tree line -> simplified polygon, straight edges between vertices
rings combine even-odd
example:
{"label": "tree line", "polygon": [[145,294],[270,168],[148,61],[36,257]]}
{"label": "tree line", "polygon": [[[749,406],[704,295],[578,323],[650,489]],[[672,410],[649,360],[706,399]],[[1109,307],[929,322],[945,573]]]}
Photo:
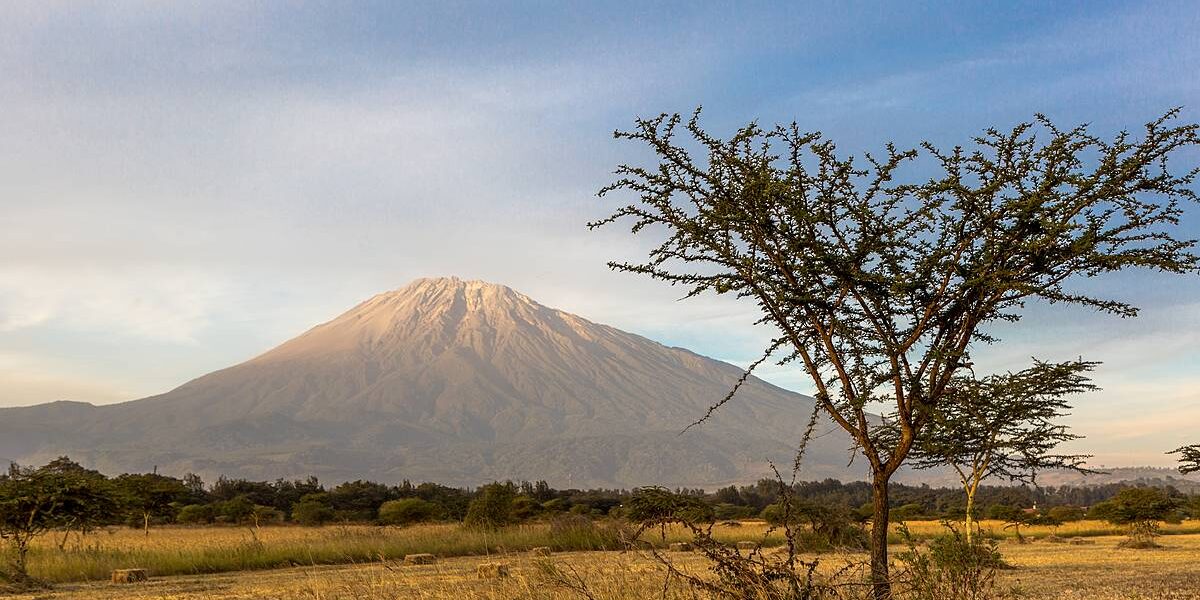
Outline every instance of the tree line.
{"label": "tree line", "polygon": [[[168,524],[202,526],[236,525],[257,527],[282,524],[314,526],[335,522],[403,526],[427,522],[459,522],[471,527],[494,528],[570,514],[577,518],[623,518],[637,522],[645,519],[635,509],[645,498],[662,496],[711,522],[756,518],[779,524],[787,513],[802,519],[813,531],[836,524],[838,531],[848,531],[844,524],[867,523],[874,515],[872,483],[829,479],[782,486],[778,480],[764,479],[752,485],[726,486],[710,492],[699,488],[571,489],[555,489],[544,481],[494,482],[474,489],[405,481],[395,485],[359,480],[326,486],[315,477],[261,481],[222,477],[208,485],[195,473],[179,478],[156,473],[129,473],[109,477],[63,456],[39,467],[12,465],[0,478],[0,538],[8,542],[9,558],[5,577],[19,581],[25,577],[25,560],[34,539],[49,532],[85,534],[102,527],[125,526],[141,528],[149,535],[153,526]],[[1087,486],[980,486],[974,493],[973,516],[1016,523],[1063,522],[1089,517],[1117,522],[1123,493],[1138,492],[1138,502],[1155,505],[1154,519],[1200,518],[1200,494],[1188,495],[1170,484],[1133,486],[1118,484]],[[959,519],[965,516],[964,489],[890,483],[889,517],[896,520]]]}

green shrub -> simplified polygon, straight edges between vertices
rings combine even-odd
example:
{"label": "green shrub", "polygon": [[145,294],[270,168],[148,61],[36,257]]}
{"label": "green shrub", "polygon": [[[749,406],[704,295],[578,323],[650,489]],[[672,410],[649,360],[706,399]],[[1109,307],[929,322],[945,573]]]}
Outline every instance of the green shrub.
{"label": "green shrub", "polygon": [[692,525],[715,522],[716,518],[713,509],[699,497],[675,493],[661,487],[636,488],[626,504],[624,514],[629,520],[646,526],[661,525],[676,522]]}
{"label": "green shrub", "polygon": [[[839,505],[832,505],[800,500],[793,500],[790,509],[790,526],[807,529],[801,532],[805,547],[814,550],[823,550],[835,548],[866,548],[868,540],[865,531],[857,519],[857,513]],[[783,503],[768,505],[761,513],[761,517],[770,524],[776,526],[783,526],[785,519],[784,515],[789,512]]]}
{"label": "green shrub", "polygon": [[441,508],[437,505],[418,498],[405,498],[405,499],[389,501],[382,504],[379,509],[378,516],[379,522],[385,525],[403,526],[432,521],[441,518],[442,512]]}
{"label": "green shrub", "polygon": [[925,551],[917,547],[907,529],[902,527],[902,533],[910,548],[897,557],[906,564],[901,576],[900,585],[907,593],[904,597],[913,600],[989,600],[1012,597],[1014,593],[998,590],[996,586],[996,570],[1006,567],[998,550],[998,542],[978,535],[970,541],[958,530],[947,525],[951,533],[933,538]]}
{"label": "green shrub", "polygon": [[1176,509],[1175,502],[1158,488],[1127,488],[1120,491],[1109,503],[1109,507],[1105,509],[1106,520],[1112,524],[1128,526],[1128,540],[1122,543],[1125,547],[1144,548],[1156,546],[1154,539],[1159,533],[1159,522],[1172,516]]}
{"label": "green shrub", "polygon": [[1052,518],[1062,523],[1079,521],[1084,519],[1085,515],[1085,511],[1081,508],[1073,506],[1056,506],[1048,510],[1048,515]]}
{"label": "green shrub", "polygon": [[542,507],[545,512],[566,512],[571,508],[571,504],[569,500],[562,498],[554,498],[543,503]]}
{"label": "green shrub", "polygon": [[335,515],[333,509],[321,498],[322,494],[311,494],[305,496],[293,506],[291,518],[295,522],[302,525],[315,526],[327,523],[333,520]]}
{"label": "green shrub", "polygon": [[255,505],[251,512],[250,518],[256,526],[278,523],[284,521],[284,513],[273,507],[261,505]]}
{"label": "green shrub", "polygon": [[176,518],[177,522],[185,524],[208,524],[213,523],[216,517],[216,511],[212,505],[206,505],[194,504],[182,507],[177,514]]}
{"label": "green shrub", "polygon": [[514,523],[513,506],[516,495],[514,487],[510,484],[493,483],[484,486],[480,489],[475,499],[470,502],[464,521],[465,526],[474,528],[493,529]]}
{"label": "green shrub", "polygon": [[890,520],[900,522],[908,520],[914,520],[923,517],[924,509],[920,504],[911,503],[889,510]]}

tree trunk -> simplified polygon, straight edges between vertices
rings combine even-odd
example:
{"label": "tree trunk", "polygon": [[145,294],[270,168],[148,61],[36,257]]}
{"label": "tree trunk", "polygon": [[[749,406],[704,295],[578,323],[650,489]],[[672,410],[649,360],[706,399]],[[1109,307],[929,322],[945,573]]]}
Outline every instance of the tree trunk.
{"label": "tree trunk", "polygon": [[144,530],[145,536],[149,537],[150,527],[150,516],[148,512],[143,512],[144,524]]}
{"label": "tree trunk", "polygon": [[966,540],[969,546],[973,540],[974,517],[973,516],[975,495],[978,488],[969,485],[966,489]]}
{"label": "tree trunk", "polygon": [[874,600],[891,600],[888,552],[889,508],[888,489],[889,476],[878,473],[874,475],[873,490],[873,512],[871,534],[871,573],[873,594]]}

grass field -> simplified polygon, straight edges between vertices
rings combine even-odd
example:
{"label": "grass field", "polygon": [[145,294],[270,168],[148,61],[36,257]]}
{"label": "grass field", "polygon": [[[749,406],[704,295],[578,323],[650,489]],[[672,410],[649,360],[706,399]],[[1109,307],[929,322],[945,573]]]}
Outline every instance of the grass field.
{"label": "grass field", "polygon": [[[491,533],[467,530],[455,525],[430,525],[399,530],[364,526],[311,528],[275,527],[257,531],[234,528],[162,528],[145,537],[141,532],[122,529],[69,540],[63,551],[52,538],[43,539],[32,558],[31,571],[36,576],[59,583],[53,591],[30,598],[307,598],[318,599],[379,598],[476,598],[493,599],[582,597],[561,589],[552,596],[536,561],[524,551],[544,544],[564,551],[549,559],[569,573],[574,571],[592,588],[597,599],[620,600],[646,597],[662,589],[663,573],[655,562],[638,554],[597,551],[610,543],[600,531],[554,529],[546,525],[521,526]],[[1057,528],[1032,527],[1022,532],[1028,536],[1090,537],[1088,545],[1002,543],[1004,557],[1017,568],[1002,574],[1005,585],[1016,585],[1035,598],[1078,599],[1153,598],[1176,599],[1200,597],[1200,522],[1192,521],[1180,526],[1167,526],[1162,550],[1119,550],[1114,530],[1100,523],[1083,522]],[[146,567],[155,579],[149,584],[119,587],[104,583],[113,568]],[[512,563],[514,576],[499,582],[478,581],[473,567],[481,561],[500,559]],[[739,527],[717,526],[717,536],[728,541],[761,539],[767,529],[763,523],[748,522]],[[402,566],[399,561],[405,553],[434,553],[445,559],[433,566]],[[937,522],[909,522],[910,530],[919,537],[942,531]],[[673,555],[690,569],[704,570],[705,564],[696,554]],[[861,559],[862,555],[823,555],[826,565]],[[1004,536],[1003,524],[985,522],[982,526]],[[667,542],[684,538],[682,532],[669,532]],[[767,545],[780,542],[778,535],[770,536]],[[675,597],[692,597],[680,589]]]}

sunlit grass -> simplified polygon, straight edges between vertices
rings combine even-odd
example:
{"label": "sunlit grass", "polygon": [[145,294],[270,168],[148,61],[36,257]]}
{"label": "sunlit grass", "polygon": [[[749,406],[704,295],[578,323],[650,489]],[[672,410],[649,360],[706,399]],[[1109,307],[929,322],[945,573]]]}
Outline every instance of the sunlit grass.
{"label": "sunlit grass", "polygon": [[[127,586],[100,583],[60,585],[54,592],[33,594],[20,599],[105,600],[133,600],[264,599],[355,600],[369,598],[440,600],[552,600],[585,598],[548,580],[542,566],[548,562],[563,572],[575,575],[595,600],[638,600],[663,597],[669,600],[701,598],[675,580],[667,584],[664,597],[665,569],[652,558],[639,552],[562,552],[542,560],[521,551],[487,557],[451,557],[432,565],[406,566],[394,561],[376,561],[362,565],[301,567],[271,571],[156,578],[149,583]],[[1156,550],[1118,549],[1119,536],[1091,537],[1092,545],[1076,546],[1039,542],[1020,545],[1010,540],[1000,543],[1006,561],[1016,567],[1000,573],[1001,584],[1020,588],[1029,600],[1196,600],[1200,594],[1200,535],[1175,535],[1162,540],[1164,548]],[[697,553],[667,553],[667,558],[684,570],[699,574],[707,573],[709,564]],[[501,580],[480,579],[474,567],[482,561],[501,561],[510,565],[512,576]],[[825,569],[835,569],[849,561],[863,560],[862,554],[827,554],[820,557]],[[291,537],[303,534],[304,530],[275,532]],[[427,530],[430,534],[443,530],[439,527]],[[180,531],[168,532],[181,540]]]}
{"label": "sunlit grass", "polygon": [[[61,537],[50,535],[39,540],[30,557],[31,575],[52,582],[107,580],[114,568],[147,568],[155,577],[306,566],[374,563],[401,558],[408,553],[429,553],[444,557],[518,553],[543,545],[559,551],[619,550],[609,525],[554,529],[540,522],[491,531],[467,529],[457,524],[432,524],[401,529],[356,525],[313,528],[280,526],[257,529],[230,527],[169,527],[152,530],[148,537],[139,530],[114,529],[81,536],[72,535],[60,550]],[[720,541],[762,541],[766,547],[784,543],[783,531],[773,531],[762,521],[745,521],[739,526],[717,525],[713,536]],[[1021,532],[1028,537],[1090,537],[1122,534],[1122,529],[1100,522],[1085,521],[1057,527],[1024,527]],[[945,531],[938,521],[911,521],[907,524],[914,537],[927,538]],[[646,535],[649,540],[662,545],[689,539],[687,531],[668,527],[665,539],[656,531]],[[1164,534],[1200,533],[1200,521],[1189,521],[1182,525],[1164,525]],[[983,521],[983,531],[1003,538],[1015,535],[1000,521]],[[900,542],[899,534],[893,533],[892,542]]]}

